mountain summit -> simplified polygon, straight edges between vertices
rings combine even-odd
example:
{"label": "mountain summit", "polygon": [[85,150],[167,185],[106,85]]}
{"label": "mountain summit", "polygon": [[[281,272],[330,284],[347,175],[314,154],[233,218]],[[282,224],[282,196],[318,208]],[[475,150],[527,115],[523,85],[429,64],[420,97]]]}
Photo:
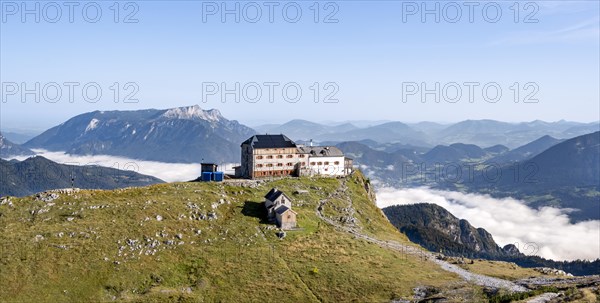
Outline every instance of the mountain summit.
{"label": "mountain summit", "polygon": [[174,108],[168,110],[161,116],[167,119],[180,119],[197,120],[195,119],[218,122],[225,119],[222,115],[219,110],[215,109],[205,110],[201,109],[197,104],[193,106],[185,107]]}

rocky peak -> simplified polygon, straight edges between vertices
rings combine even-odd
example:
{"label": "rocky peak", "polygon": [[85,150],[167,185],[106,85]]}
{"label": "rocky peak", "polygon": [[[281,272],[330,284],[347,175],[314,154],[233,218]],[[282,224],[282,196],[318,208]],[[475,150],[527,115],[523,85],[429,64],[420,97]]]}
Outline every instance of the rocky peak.
{"label": "rocky peak", "polygon": [[511,255],[519,255],[520,253],[519,249],[513,244],[506,244],[502,249],[506,254]]}
{"label": "rocky peak", "polygon": [[387,207],[383,209],[390,222],[413,241],[423,245],[433,251],[440,251],[440,249],[449,254],[472,256],[487,254],[492,255],[500,255],[504,253],[501,249],[495,242],[491,234],[484,229],[474,227],[466,220],[457,218],[445,209],[435,204],[423,203],[408,205],[399,205]]}
{"label": "rocky peak", "polygon": [[185,119],[189,120],[200,119],[215,122],[217,122],[224,118],[223,117],[219,110],[215,109],[205,110],[201,109],[197,104],[193,106],[175,108],[167,110],[162,114],[162,117],[170,119]]}

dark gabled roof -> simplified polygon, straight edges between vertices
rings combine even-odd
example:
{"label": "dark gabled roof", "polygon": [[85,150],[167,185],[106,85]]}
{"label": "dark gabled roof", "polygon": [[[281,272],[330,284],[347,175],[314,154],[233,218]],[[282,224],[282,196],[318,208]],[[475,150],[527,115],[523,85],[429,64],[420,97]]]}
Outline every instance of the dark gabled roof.
{"label": "dark gabled roof", "polygon": [[311,156],[316,157],[331,157],[344,156],[343,152],[338,148],[333,146],[304,146],[298,148],[301,153],[308,154]]}
{"label": "dark gabled roof", "polygon": [[280,215],[285,213],[285,212],[289,210],[295,213],[295,212],[286,206],[284,205],[283,205],[279,206],[279,207],[275,209],[275,212]]}
{"label": "dark gabled roof", "polygon": [[288,211],[293,212],[295,214],[297,214],[297,212],[296,212],[290,208],[284,205],[281,205],[275,209],[275,212],[280,215],[281,215]]}
{"label": "dark gabled roof", "polygon": [[273,188],[263,197],[266,199],[270,201],[274,201],[280,197],[282,195],[283,195],[289,200],[290,200],[281,190],[280,192],[277,188]]}
{"label": "dark gabled roof", "polygon": [[272,201],[274,200],[272,199],[275,195],[276,194],[279,192],[280,194],[280,191],[276,188],[272,188],[264,197],[264,198],[269,200]]}
{"label": "dark gabled roof", "polygon": [[255,135],[251,137],[242,143],[242,145],[247,144],[251,145],[254,148],[283,148],[296,147],[296,143],[283,134],[275,135],[271,135],[265,134],[267,135]]}

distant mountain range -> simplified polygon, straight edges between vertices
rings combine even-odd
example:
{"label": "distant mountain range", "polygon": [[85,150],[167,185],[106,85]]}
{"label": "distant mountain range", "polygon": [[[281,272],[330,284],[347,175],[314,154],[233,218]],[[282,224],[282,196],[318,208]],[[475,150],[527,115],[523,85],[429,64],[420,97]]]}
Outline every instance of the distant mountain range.
{"label": "distant mountain range", "polygon": [[0,158],[6,158],[14,156],[27,156],[32,155],[35,153],[34,152],[30,150],[12,142],[5,138],[1,132],[0,134]]}
{"label": "distant mountain range", "polygon": [[291,138],[296,138],[300,140],[307,140],[317,136],[325,136],[328,134],[342,133],[358,129],[359,128],[349,123],[332,126],[320,124],[304,120],[296,119],[298,120],[292,120],[286,123],[279,125],[275,124],[259,126],[254,129],[261,134],[284,134]]}
{"label": "distant mountain range", "polygon": [[468,120],[448,125],[431,122],[423,122],[407,124],[399,122],[389,122],[361,127],[356,126],[351,122],[334,126],[316,123],[303,120],[293,120],[281,125],[272,124],[254,127],[260,133],[284,133],[294,140],[300,140],[331,141],[335,142],[372,140],[379,143],[400,143],[424,147],[432,147],[438,145],[448,145],[456,143],[473,144],[484,148],[500,144],[512,149],[521,146],[546,135],[561,139],[569,138],[600,130],[600,122],[582,123],[565,121],[549,122],[537,120],[529,122],[515,123],[510,123],[492,120]]}
{"label": "distant mountain range", "polygon": [[430,251],[456,257],[479,258],[512,262],[524,267],[546,267],[557,268],[576,275],[591,275],[600,273],[600,259],[593,261],[557,261],[549,260],[536,256],[529,256],[521,253],[515,245],[511,244],[499,247],[489,232],[482,228],[475,228],[466,220],[457,218],[441,206],[428,203],[419,203],[410,205],[398,205],[386,207],[382,210],[392,225],[407,236],[411,241],[419,244]]}
{"label": "distant mountain range", "polygon": [[88,155],[102,154],[120,156],[136,159],[166,162],[197,163],[204,161],[219,163],[240,161],[240,142],[255,134],[254,130],[237,122],[225,119],[218,110],[202,110],[198,105],[194,106],[160,110],[155,109],[131,111],[96,111],[76,116],[61,124],[48,130],[25,143],[24,146],[30,148],[40,148],[53,151],[64,151],[71,154]]}
{"label": "distant mountain range", "polygon": [[498,197],[514,197],[524,200],[533,207],[552,206],[575,209],[569,215],[573,221],[600,219],[600,146],[599,141],[600,131],[566,140],[559,140],[547,135],[510,151],[505,146],[499,145],[483,149],[473,144],[464,144],[438,145],[427,151],[408,148],[400,149],[390,152],[376,149],[364,144],[369,142],[340,142],[337,146],[371,177],[388,185],[396,187],[425,186],[450,190],[479,192]]}
{"label": "distant mountain range", "polygon": [[78,188],[87,189],[111,189],[138,186],[142,186],[165,182],[154,177],[140,174],[132,171],[122,170],[97,166],[82,166],[68,165],[56,163],[40,156],[35,156],[22,161],[13,160],[9,161],[0,159],[0,169],[1,173],[0,184],[0,196],[24,196],[52,189],[69,188],[72,186],[71,180],[74,176],[74,186]]}
{"label": "distant mountain range", "polygon": [[593,133],[573,138],[554,145],[530,159],[528,162],[534,163],[539,167],[540,175],[535,177],[538,183],[550,186],[600,186],[600,130]]}
{"label": "distant mountain range", "polygon": [[[153,109],[130,111],[97,111],[78,115],[61,124],[50,129],[24,143],[22,147],[32,149],[38,148],[81,155],[93,155],[102,154],[120,156],[136,159],[166,162],[195,163],[202,161],[213,162],[240,162],[239,143],[256,133],[282,133],[299,142],[304,143],[314,140],[316,144],[334,145],[343,142],[356,141],[378,150],[392,153],[399,152],[410,158],[406,153],[431,151],[424,160],[448,162],[465,157],[485,157],[504,154],[498,161],[519,161],[548,147],[559,140],[573,137],[600,129],[600,122],[584,123],[562,121],[552,122],[537,121],[517,123],[510,123],[492,120],[468,120],[452,124],[441,124],[433,122],[405,123],[394,121],[368,124],[364,121],[348,122],[328,125],[298,119],[282,124],[273,124],[258,126],[253,129],[233,120],[227,120],[217,109],[205,110],[195,106],[159,110]],[[543,140],[530,147],[505,153],[507,148],[511,149],[525,145],[537,139]],[[552,136],[547,141],[543,136]],[[476,151],[474,145],[483,150]],[[465,145],[457,148],[456,143]]]}
{"label": "distant mountain range", "polygon": [[491,159],[489,162],[500,163],[516,162],[525,160],[532,157],[553,146],[563,141],[563,140],[554,138],[550,136],[546,135],[545,136],[519,147],[501,154]]}
{"label": "distant mountain range", "polygon": [[[596,132],[563,141],[550,147],[536,155],[520,161],[511,163],[496,163],[491,171],[499,169],[501,174],[491,173],[492,177],[486,177],[483,171],[476,172],[473,179],[456,182],[442,182],[437,185],[445,189],[458,190],[466,190],[489,194],[496,197],[515,197],[523,200],[533,207],[553,206],[574,209],[568,214],[572,221],[592,220],[600,220],[600,132]],[[542,142],[547,141],[547,137]]]}

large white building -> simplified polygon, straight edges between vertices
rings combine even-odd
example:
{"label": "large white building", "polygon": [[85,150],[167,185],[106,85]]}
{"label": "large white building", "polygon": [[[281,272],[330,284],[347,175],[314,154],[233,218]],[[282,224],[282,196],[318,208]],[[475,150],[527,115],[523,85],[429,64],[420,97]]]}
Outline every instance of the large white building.
{"label": "large white building", "polygon": [[333,146],[306,146],[297,144],[284,135],[280,134],[278,135],[257,135],[253,136],[241,144],[241,166],[236,168],[236,174],[240,177],[252,179],[273,176],[313,176],[315,175],[336,177],[341,176],[346,176],[352,172],[352,159],[346,158],[341,150]]}

